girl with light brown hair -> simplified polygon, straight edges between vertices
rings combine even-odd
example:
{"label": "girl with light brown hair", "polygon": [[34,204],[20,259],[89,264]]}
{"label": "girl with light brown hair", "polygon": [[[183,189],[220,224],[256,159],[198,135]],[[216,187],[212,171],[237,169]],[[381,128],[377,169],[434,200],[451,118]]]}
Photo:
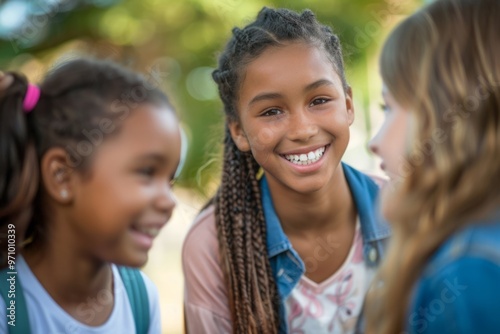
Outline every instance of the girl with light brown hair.
{"label": "girl with light brown hair", "polygon": [[394,30],[385,44],[380,61],[386,114],[385,123],[370,144],[371,150],[383,159],[383,167],[391,180],[382,193],[381,203],[383,214],[392,223],[393,235],[387,256],[368,294],[365,310],[367,317],[367,332],[388,334],[405,332],[414,333],[498,333],[500,326],[498,311],[500,292],[497,287],[500,275],[500,0],[442,0],[431,4],[408,18]]}

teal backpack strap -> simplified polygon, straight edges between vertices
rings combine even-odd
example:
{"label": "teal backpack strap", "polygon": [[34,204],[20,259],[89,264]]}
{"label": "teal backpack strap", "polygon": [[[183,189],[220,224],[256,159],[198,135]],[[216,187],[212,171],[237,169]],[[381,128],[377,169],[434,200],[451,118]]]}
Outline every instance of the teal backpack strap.
{"label": "teal backpack strap", "polygon": [[126,290],[130,303],[134,317],[136,328],[136,334],[147,334],[149,329],[149,323],[150,319],[148,294],[146,288],[142,275],[138,269],[120,266],[117,266]]}
{"label": "teal backpack strap", "polygon": [[0,295],[3,299],[5,303],[7,316],[6,319],[1,319],[0,321],[7,321],[8,334],[27,334],[31,333],[27,309],[24,293],[21,287],[17,273],[12,273],[8,267],[0,271]]}

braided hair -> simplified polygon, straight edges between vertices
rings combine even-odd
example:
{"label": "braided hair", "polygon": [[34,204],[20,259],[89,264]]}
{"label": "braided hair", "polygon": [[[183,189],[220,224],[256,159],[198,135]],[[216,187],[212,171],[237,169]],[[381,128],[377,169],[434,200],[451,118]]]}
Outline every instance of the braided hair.
{"label": "braided hair", "polygon": [[[161,106],[168,106],[173,110],[166,96],[145,78],[111,62],[88,59],[75,59],[60,64],[50,72],[40,86],[40,96],[35,108],[28,113],[23,108],[23,101],[28,88],[28,82],[22,74],[11,72],[2,74],[1,82],[12,81],[7,84],[0,84],[0,229],[4,230],[8,226],[14,225],[18,231],[17,240],[21,240],[26,236],[35,241],[43,239],[44,226],[47,214],[42,208],[42,196],[39,163],[46,152],[51,148],[60,147],[66,150],[69,164],[76,170],[83,172],[87,171],[98,141],[117,132],[120,124],[132,109],[143,103],[150,103]],[[110,129],[110,121],[115,129],[113,132],[100,132],[100,139],[95,136],[97,130],[103,127],[104,121]],[[2,251],[1,257],[4,261],[5,255]],[[4,242],[3,234],[0,243]]]}
{"label": "braided hair", "polygon": [[242,29],[236,28],[232,30],[232,35],[218,61],[218,67],[212,74],[214,80],[217,84],[226,117],[222,182],[216,194],[209,204],[215,204],[215,213],[223,270],[228,288],[229,301],[234,333],[277,333],[282,319],[279,319],[280,299],[267,254],[266,244],[266,229],[259,186],[256,176],[259,166],[250,152],[243,152],[238,149],[230,134],[228,124],[239,120],[238,111],[236,105],[243,72],[246,65],[265,51],[268,47],[284,45],[293,42],[308,43],[324,51],[342,81],[345,90],[348,86],[345,77],[342,53],[339,39],[330,28],[319,23],[312,11],[306,10],[299,14],[287,9],[273,9],[264,7],[259,13],[255,21]]}

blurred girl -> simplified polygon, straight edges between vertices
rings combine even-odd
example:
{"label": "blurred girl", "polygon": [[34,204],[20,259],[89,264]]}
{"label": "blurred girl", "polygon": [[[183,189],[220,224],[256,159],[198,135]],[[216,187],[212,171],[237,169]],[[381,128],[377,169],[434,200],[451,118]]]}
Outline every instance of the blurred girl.
{"label": "blurred girl", "polygon": [[372,150],[382,158],[384,167],[391,179],[391,184],[385,188],[382,205],[385,216],[393,223],[394,236],[387,258],[369,295],[367,327],[370,333],[401,333],[404,329],[411,333],[498,333],[500,326],[498,314],[500,270],[500,37],[500,2],[496,0],[445,0],[437,1],[408,18],[395,29],[384,46],[381,58],[381,72],[385,87],[383,93],[386,103],[386,121],[371,143]]}
{"label": "blurred girl", "polygon": [[[179,162],[180,142],[179,125],[171,105],[164,94],[143,78],[111,63],[87,60],[74,60],[63,64],[50,73],[39,87],[29,84],[21,74],[5,73],[1,77],[0,106],[1,166],[0,183],[2,227],[14,230],[19,240],[26,239],[20,253],[9,256],[8,272],[17,272],[13,279],[24,291],[0,300],[1,310],[0,333],[6,333],[24,325],[18,299],[24,297],[28,315],[27,321],[32,333],[151,333],[160,333],[160,317],[157,293],[151,281],[142,274],[131,283],[145,285],[144,293],[130,296],[127,287],[131,278],[120,274],[117,265],[139,267],[145,264],[154,238],[169,219],[175,204],[171,193],[171,182]],[[142,315],[141,322],[150,325],[139,328],[136,312]],[[16,302],[14,322],[8,306]],[[5,281],[2,276],[1,289],[5,292]]]}
{"label": "blurred girl", "polygon": [[213,73],[224,105],[226,125],[222,180],[218,192],[196,220],[185,241],[183,252],[183,264],[186,283],[185,306],[187,326],[190,333],[351,333],[355,331],[368,285],[383,253],[383,244],[389,235],[389,229],[374,218],[373,208],[378,186],[368,177],[340,161],[349,142],[349,128],[355,118],[351,87],[347,84],[339,39],[329,28],[320,24],[310,10],[299,14],[288,10],[263,8],[255,21],[242,29],[234,28],[233,35],[219,59],[219,66]]}

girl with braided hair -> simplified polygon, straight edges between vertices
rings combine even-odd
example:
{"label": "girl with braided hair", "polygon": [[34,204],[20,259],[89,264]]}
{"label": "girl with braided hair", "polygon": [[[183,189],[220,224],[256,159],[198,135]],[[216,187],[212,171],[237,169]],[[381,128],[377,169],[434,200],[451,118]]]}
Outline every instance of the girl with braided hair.
{"label": "girl with braided hair", "polygon": [[75,59],[58,65],[45,78],[39,87],[29,83],[23,75],[15,72],[0,73],[0,202],[1,254],[8,267],[0,272],[0,333],[40,334],[53,333],[121,333],[156,334],[161,332],[159,302],[156,287],[137,267],[144,266],[155,237],[171,216],[175,203],[172,196],[171,183],[180,159],[180,135],[179,122],[167,97],[157,88],[158,84],[111,62],[86,59]]}
{"label": "girl with braided hair", "polygon": [[364,296],[374,271],[383,255],[384,243],[389,236],[389,228],[374,217],[374,202],[378,189],[375,181],[340,161],[349,141],[349,128],[355,118],[351,87],[347,84],[339,39],[329,28],[320,24],[309,9],[300,14],[286,9],[262,8],[255,21],[243,29],[233,28],[233,35],[219,59],[219,65],[212,75],[218,86],[226,117],[222,179],[217,193],[197,218],[186,239],[183,248],[183,266],[185,278],[185,310],[187,330],[191,333],[354,333],[360,321]]}

